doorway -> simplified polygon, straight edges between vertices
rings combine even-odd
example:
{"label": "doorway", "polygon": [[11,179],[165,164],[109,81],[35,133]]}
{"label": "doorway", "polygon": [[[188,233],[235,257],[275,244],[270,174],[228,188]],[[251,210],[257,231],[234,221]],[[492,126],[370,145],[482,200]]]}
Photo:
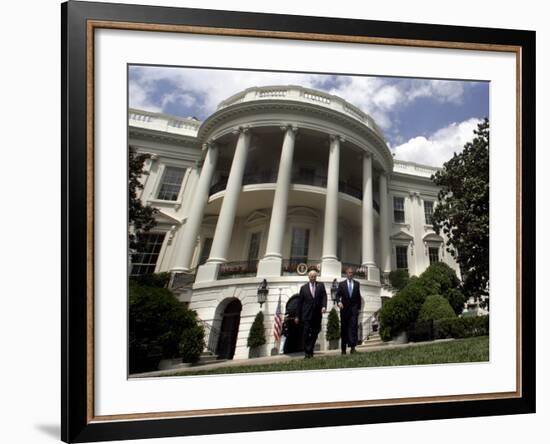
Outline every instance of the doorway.
{"label": "doorway", "polygon": [[226,306],[223,312],[216,353],[219,359],[233,359],[235,351],[240,322],[240,318],[242,307],[241,302],[237,299],[232,299]]}

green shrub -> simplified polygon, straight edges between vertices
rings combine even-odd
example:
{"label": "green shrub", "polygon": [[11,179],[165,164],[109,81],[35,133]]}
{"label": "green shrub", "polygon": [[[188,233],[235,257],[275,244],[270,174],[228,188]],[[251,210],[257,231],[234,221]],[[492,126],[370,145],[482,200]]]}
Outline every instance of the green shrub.
{"label": "green shrub", "polygon": [[391,271],[388,276],[389,281],[391,286],[396,289],[399,290],[403,289],[409,282],[409,274],[407,270],[400,269],[396,269]]}
{"label": "green shrub", "polygon": [[429,295],[426,299],[422,305],[417,320],[417,322],[435,321],[448,318],[452,318],[456,316],[453,309],[447,300],[443,297],[439,295]]}
{"label": "green shrub", "polygon": [[453,289],[448,289],[444,296],[448,301],[454,312],[456,316],[457,315],[461,314],[464,308],[464,303],[466,300],[466,298],[461,290],[457,288]]}
{"label": "green shrub", "polygon": [[264,324],[264,316],[262,311],[259,311],[257,314],[249,332],[249,335],[247,341],[247,346],[250,348],[260,347],[266,343],[265,331]]}
{"label": "green shrub", "polygon": [[183,331],[179,347],[180,354],[183,362],[194,363],[198,361],[205,346],[205,336],[204,327],[198,324]]}
{"label": "green shrub", "polygon": [[140,285],[149,287],[166,288],[170,280],[170,272],[162,272],[160,273],[152,273],[135,276],[130,277],[130,281],[136,283]]}
{"label": "green shrub", "polygon": [[397,292],[380,310],[380,332],[382,339],[388,340],[405,330],[417,319],[421,308],[428,295],[439,294],[447,299],[451,298],[454,303],[450,305],[456,313],[458,302],[463,299],[460,289],[460,282],[454,271],[446,263],[436,262],[428,267],[419,277],[412,276],[405,287]]}
{"label": "green shrub", "polygon": [[170,290],[163,288],[143,286],[131,280],[129,287],[129,365],[131,373],[155,369],[161,358],[172,358],[179,355],[179,347],[183,331],[197,325],[196,313],[185,308]]}
{"label": "green shrub", "polygon": [[338,313],[336,309],[332,308],[328,316],[326,335],[326,339],[329,341],[339,340],[341,336],[340,333],[340,322]]}
{"label": "green shrub", "polygon": [[489,316],[485,314],[485,316],[471,317],[466,318],[462,317],[443,319],[434,322],[434,336],[436,339],[449,338],[463,338],[488,335],[489,333]]}

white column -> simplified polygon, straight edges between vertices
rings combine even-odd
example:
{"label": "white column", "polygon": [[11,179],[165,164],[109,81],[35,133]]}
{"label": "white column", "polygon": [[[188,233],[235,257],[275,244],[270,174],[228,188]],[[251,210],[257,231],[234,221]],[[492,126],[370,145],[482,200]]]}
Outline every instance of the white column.
{"label": "white column", "polygon": [[321,271],[322,277],[332,279],[341,277],[341,264],[338,260],[337,255],[338,212],[338,199],[340,147],[340,141],[343,140],[340,136],[330,135],[330,141],[327,180],[326,202],[325,207],[324,228],[322,258]]}
{"label": "white column", "polygon": [[214,171],[216,167],[218,156],[218,147],[211,143],[207,145],[207,152],[201,170],[200,176],[195,190],[192,204],[188,209],[188,214],[186,224],[179,229],[183,230],[181,237],[178,241],[175,256],[174,264],[171,271],[176,272],[188,272],[191,266],[191,262],[195,248],[197,239],[202,222],[206,205],[208,200],[210,187]]}
{"label": "white column", "polygon": [[363,153],[363,189],[362,212],[362,266],[367,267],[368,273],[368,280],[379,281],[379,271],[375,264],[374,255],[374,220],[373,197],[372,170],[372,155],[369,153]]}
{"label": "white column", "polygon": [[288,126],[280,128],[285,131],[278,171],[277,183],[274,197],[267,241],[266,253],[263,259],[259,262],[257,275],[261,277],[281,276],[282,255],[282,251],[288,203],[288,196],[291,179],[293,157],[297,128],[292,126]]}
{"label": "white column", "polygon": [[246,128],[239,128],[239,133],[231,168],[222,204],[215,231],[212,245],[210,255],[206,263],[198,269],[195,282],[209,282],[217,279],[219,265],[227,261],[227,255],[233,229],[238,202],[242,188],[242,182],[246,164],[250,141],[250,131]]}
{"label": "white column", "polygon": [[382,273],[389,273],[391,270],[391,258],[390,251],[389,232],[390,234],[389,218],[387,182],[387,174],[381,173],[379,180],[380,225],[381,268]]}

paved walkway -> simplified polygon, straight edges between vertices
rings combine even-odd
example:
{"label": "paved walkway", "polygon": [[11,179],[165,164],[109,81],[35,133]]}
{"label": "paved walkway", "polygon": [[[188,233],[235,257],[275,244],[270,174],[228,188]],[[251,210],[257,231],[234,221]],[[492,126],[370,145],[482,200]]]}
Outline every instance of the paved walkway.
{"label": "paved walkway", "polygon": [[[297,353],[285,354],[255,358],[217,361],[203,364],[199,363],[192,365],[181,364],[181,367],[175,367],[170,369],[147,372],[143,373],[132,374],[128,377],[135,378],[169,376],[176,372],[181,376],[180,374],[188,371],[193,372],[199,370],[206,370],[230,367],[269,364],[284,362],[304,358],[303,352]],[[392,348],[391,349],[412,347],[452,341],[455,339],[441,339],[433,341],[415,343],[411,342],[403,344],[395,343],[391,341],[381,345],[370,345],[364,344],[357,347],[358,353],[365,353]],[[334,350],[320,351],[315,353],[315,357],[333,356],[340,355],[340,349]]]}

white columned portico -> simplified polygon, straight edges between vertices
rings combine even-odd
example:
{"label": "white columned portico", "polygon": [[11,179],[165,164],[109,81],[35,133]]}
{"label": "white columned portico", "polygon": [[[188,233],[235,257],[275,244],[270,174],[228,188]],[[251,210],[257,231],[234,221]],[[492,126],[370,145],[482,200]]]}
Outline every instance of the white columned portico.
{"label": "white columned portico", "polygon": [[173,266],[171,272],[188,272],[191,267],[191,262],[200,228],[203,220],[204,212],[208,199],[210,186],[217,162],[218,156],[218,147],[213,143],[206,144],[207,152],[202,167],[198,183],[194,192],[193,204],[189,208],[189,212],[186,223],[181,229],[183,230],[181,237],[177,243],[176,254]]}
{"label": "white columned portico", "polygon": [[272,210],[267,241],[266,252],[264,258],[259,262],[257,276],[262,277],[272,277],[281,275],[282,259],[282,252],[288,203],[288,196],[291,179],[292,167],[294,150],[297,127],[289,125],[281,129],[285,131],[278,171],[277,181]]}
{"label": "white columned portico", "polygon": [[381,272],[385,274],[391,272],[391,258],[390,253],[389,230],[388,198],[387,185],[387,174],[381,173],[379,180],[379,190],[380,212],[380,235],[381,257]]}
{"label": "white columned portico", "polygon": [[362,212],[362,266],[367,267],[368,273],[368,280],[379,281],[379,270],[375,264],[374,255],[374,222],[372,170],[372,155],[369,153],[363,153],[363,189]]}
{"label": "white columned portico", "polygon": [[245,126],[238,129],[238,138],[230,172],[226,187],[224,196],[213,239],[210,255],[206,263],[198,269],[195,282],[208,282],[216,280],[220,263],[227,262],[227,254],[232,234],[238,202],[242,187],[242,183],[249,149],[251,133]]}
{"label": "white columned portico", "polygon": [[322,277],[332,279],[341,277],[341,263],[338,259],[337,254],[338,212],[339,174],[340,152],[340,142],[344,139],[340,136],[334,135],[330,135],[330,141],[327,180],[326,202],[325,206],[323,243],[322,256],[321,273]]}

